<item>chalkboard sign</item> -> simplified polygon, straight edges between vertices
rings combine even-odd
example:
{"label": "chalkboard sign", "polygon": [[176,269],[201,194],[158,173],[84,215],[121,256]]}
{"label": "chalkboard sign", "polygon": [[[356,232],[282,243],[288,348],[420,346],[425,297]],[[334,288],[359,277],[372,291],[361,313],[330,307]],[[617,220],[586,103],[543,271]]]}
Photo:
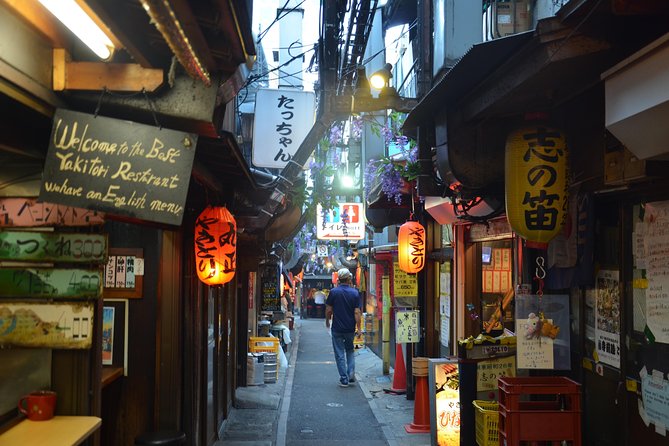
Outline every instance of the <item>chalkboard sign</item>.
{"label": "chalkboard sign", "polygon": [[281,309],[279,282],[279,265],[268,265],[262,267],[261,274],[261,311],[280,311]]}
{"label": "chalkboard sign", "polygon": [[99,116],[59,109],[55,113],[39,198],[40,200],[103,211],[144,220],[175,225],[181,225],[197,139],[197,135]]}

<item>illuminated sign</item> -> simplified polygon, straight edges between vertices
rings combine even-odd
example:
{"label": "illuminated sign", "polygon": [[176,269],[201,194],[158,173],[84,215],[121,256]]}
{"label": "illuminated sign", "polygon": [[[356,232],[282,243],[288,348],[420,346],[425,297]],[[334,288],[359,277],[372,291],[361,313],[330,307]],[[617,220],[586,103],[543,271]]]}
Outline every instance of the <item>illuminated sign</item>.
{"label": "illuminated sign", "polygon": [[317,239],[324,240],[359,240],[364,238],[365,234],[365,221],[363,207],[362,203],[339,203],[339,206],[324,213],[320,204],[317,207]]}

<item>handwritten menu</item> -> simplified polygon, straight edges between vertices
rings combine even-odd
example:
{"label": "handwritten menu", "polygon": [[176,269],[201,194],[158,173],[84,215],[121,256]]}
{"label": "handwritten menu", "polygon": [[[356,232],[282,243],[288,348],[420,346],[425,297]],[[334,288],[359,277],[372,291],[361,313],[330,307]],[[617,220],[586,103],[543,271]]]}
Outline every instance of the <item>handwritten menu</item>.
{"label": "handwritten menu", "polygon": [[642,385],[642,400],[638,404],[640,416],[646,425],[650,423],[654,424],[658,433],[665,432],[666,427],[669,426],[669,381],[664,378],[664,373],[659,370],[647,370],[645,366],[639,372]]}
{"label": "handwritten menu", "polygon": [[530,322],[529,319],[516,319],[517,332],[521,334],[517,338],[517,360],[519,369],[553,369],[554,365],[553,340],[546,337],[533,338],[529,339],[522,335],[525,331]]}
{"label": "handwritten menu", "polygon": [[397,311],[395,320],[396,324],[396,343],[418,343],[420,339],[419,334],[419,311],[415,310],[409,310],[407,311]]}
{"label": "handwritten menu", "polygon": [[669,201],[660,203],[650,203],[646,205],[646,211],[645,220],[647,224],[647,233],[645,239],[645,257],[647,282],[646,297],[646,315],[647,325],[654,334],[656,342],[669,343],[669,265],[666,260],[669,255]]}
{"label": "handwritten menu", "polygon": [[165,224],[181,225],[197,139],[197,135],[99,116],[59,109],[55,113],[39,198],[40,200],[102,211]]}

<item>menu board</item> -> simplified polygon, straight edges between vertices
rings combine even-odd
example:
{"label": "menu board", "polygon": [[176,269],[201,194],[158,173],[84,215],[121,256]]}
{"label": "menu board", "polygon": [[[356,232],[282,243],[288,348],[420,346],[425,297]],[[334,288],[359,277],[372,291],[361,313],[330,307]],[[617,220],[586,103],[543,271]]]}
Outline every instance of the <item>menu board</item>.
{"label": "menu board", "polygon": [[40,201],[44,201],[98,210],[139,219],[180,226],[182,220],[198,135],[60,109],[55,112],[39,197]]}
{"label": "menu board", "polygon": [[280,311],[281,309],[279,282],[279,266],[277,265],[264,266],[261,272],[261,311]]}

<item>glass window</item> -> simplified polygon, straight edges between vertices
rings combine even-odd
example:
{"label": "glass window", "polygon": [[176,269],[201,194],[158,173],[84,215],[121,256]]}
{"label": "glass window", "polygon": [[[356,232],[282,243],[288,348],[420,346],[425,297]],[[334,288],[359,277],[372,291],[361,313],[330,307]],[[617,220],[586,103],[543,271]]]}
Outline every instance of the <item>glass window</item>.
{"label": "glass window", "polygon": [[481,332],[488,335],[497,336],[506,328],[514,332],[513,288],[513,253],[511,240],[479,241],[477,261],[480,271],[481,286],[480,291],[480,308]]}

